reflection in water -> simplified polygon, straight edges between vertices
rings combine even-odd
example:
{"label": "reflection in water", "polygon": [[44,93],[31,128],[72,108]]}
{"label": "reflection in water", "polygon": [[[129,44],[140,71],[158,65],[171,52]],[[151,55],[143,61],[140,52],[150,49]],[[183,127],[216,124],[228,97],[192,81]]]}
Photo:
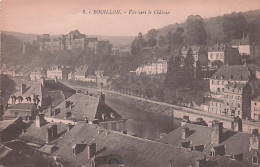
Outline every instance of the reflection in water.
{"label": "reflection in water", "polygon": [[180,121],[176,120],[173,119],[173,117],[167,116],[163,116],[155,113],[147,112],[140,110],[133,109],[133,108],[127,105],[120,103],[120,104],[116,101],[112,99],[107,98],[106,101],[108,105],[120,114],[123,118],[127,119],[126,124],[126,128],[129,134],[130,133],[136,133],[138,137],[146,138],[148,139],[155,140],[159,138],[161,133],[168,133],[180,126]]}

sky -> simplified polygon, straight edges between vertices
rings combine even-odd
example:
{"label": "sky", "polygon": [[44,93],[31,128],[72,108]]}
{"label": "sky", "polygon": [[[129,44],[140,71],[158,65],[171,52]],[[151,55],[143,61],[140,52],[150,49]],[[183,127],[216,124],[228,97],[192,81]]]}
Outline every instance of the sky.
{"label": "sky", "polygon": [[[144,33],[153,28],[157,29],[171,24],[184,22],[189,15],[199,15],[204,18],[207,18],[235,12],[254,10],[260,9],[260,0],[1,0],[1,6],[2,10],[1,17],[1,30],[35,34],[41,34],[45,33],[54,34],[66,34],[72,30],[78,29],[82,33],[89,35],[135,36],[140,32]],[[94,10],[121,10],[122,14],[121,15],[105,14],[93,14]],[[146,11],[150,10],[152,14],[129,14],[129,10],[138,11]],[[154,14],[153,15],[154,10],[161,10],[166,12],[170,12],[170,14],[161,14],[163,15]],[[88,14],[82,14],[84,9]]]}

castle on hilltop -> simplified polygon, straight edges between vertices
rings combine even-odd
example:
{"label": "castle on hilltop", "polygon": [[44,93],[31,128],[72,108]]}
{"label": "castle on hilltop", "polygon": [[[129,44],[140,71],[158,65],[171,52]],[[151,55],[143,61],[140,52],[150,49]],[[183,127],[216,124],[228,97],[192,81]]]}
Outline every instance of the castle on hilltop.
{"label": "castle on hilltop", "polygon": [[98,46],[102,45],[102,47],[106,48],[110,48],[112,47],[109,41],[98,41],[98,39],[94,37],[88,37],[84,34],[81,34],[78,30],[74,30],[65,35],[55,36],[51,36],[50,34],[46,34],[38,35],[35,40],[33,40],[31,44],[24,42],[23,47],[23,54],[25,54],[29,47],[32,46],[37,50],[41,52],[44,51],[48,51],[52,53],[54,53],[58,51],[69,50],[75,50],[79,49],[80,50],[85,50],[87,46],[88,47],[94,52],[96,53],[96,50]]}

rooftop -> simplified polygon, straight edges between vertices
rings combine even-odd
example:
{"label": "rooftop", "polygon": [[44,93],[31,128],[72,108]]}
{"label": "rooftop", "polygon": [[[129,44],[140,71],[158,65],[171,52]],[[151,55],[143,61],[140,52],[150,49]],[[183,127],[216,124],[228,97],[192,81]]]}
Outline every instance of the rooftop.
{"label": "rooftop", "polygon": [[253,99],[251,100],[254,101],[260,102],[260,96],[258,96]]}
{"label": "rooftop", "polygon": [[4,130],[5,129],[11,125],[16,121],[18,121],[16,120],[20,118],[15,118],[17,119],[8,120],[0,121],[0,131]]}
{"label": "rooftop", "polygon": [[[125,135],[121,133],[108,130],[100,129],[103,131],[98,134],[98,130],[101,127],[86,124],[84,123],[78,123],[59,140],[57,146],[59,149],[52,154],[55,156],[61,157],[61,160],[67,163],[72,166],[78,166],[87,164],[88,162],[86,149],[76,155],[72,155],[72,146],[76,144],[85,143],[87,144],[95,142],[97,145],[97,152],[96,157],[110,155],[115,155],[120,156],[123,160],[124,165],[129,166],[143,167],[144,166],[168,166],[170,160],[174,160],[175,165],[180,166],[188,166],[195,163],[196,158],[200,158],[203,157],[202,153],[195,151],[189,152],[181,148],[176,147],[169,145],[135,137]],[[77,135],[77,138],[73,137]]]}
{"label": "rooftop", "polygon": [[[118,114],[112,109],[104,103],[100,102],[99,98],[87,95],[76,93],[65,101],[61,103],[53,109],[60,109],[60,113],[56,115],[56,119],[57,118],[63,119],[66,115],[66,112],[71,112],[71,116],[66,119],[72,120],[83,121],[84,121],[86,117],[90,120],[92,121],[96,119],[102,120],[101,119],[101,114],[104,113],[108,116],[112,111],[116,117],[117,118],[121,118],[119,114]],[[71,108],[70,107],[66,108],[66,101],[68,101],[73,104]]]}
{"label": "rooftop", "polygon": [[211,78],[212,79],[222,79],[223,77],[223,80],[235,80],[248,81],[250,78],[250,72],[247,66],[239,65],[231,65],[233,66],[227,65],[222,65],[217,71]]}
{"label": "rooftop", "polygon": [[[192,142],[192,145],[205,145],[204,149],[204,153],[208,154],[210,153],[210,149],[218,145],[211,144],[211,138],[212,128],[210,127],[203,126],[191,124],[187,124],[183,126],[178,128],[172,132],[164,136],[160,139],[158,140],[159,142],[168,143],[172,145],[177,146],[181,144],[181,142],[190,141]],[[242,153],[243,153],[243,161],[247,162],[251,162],[250,156],[257,150],[255,150],[249,151],[249,138],[251,134],[239,132],[232,131],[224,129],[223,132],[221,141],[219,145],[217,146],[225,146],[225,155],[236,155]],[[186,127],[190,128],[189,129],[189,132],[187,137],[185,138],[187,139],[182,139],[181,136],[182,129]]]}

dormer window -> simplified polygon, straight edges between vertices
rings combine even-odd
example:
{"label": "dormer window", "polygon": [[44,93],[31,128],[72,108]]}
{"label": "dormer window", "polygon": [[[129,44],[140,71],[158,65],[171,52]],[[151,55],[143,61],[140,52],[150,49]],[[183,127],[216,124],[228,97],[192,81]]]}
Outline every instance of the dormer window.
{"label": "dormer window", "polygon": [[218,79],[218,76],[215,76],[215,79]]}
{"label": "dormer window", "polygon": [[223,76],[222,74],[221,79],[224,79],[224,75]]}
{"label": "dormer window", "polygon": [[239,75],[239,79],[242,80],[243,78],[242,74],[240,77]]}
{"label": "dormer window", "polygon": [[233,79],[233,75],[232,76],[231,74],[230,79]]}

